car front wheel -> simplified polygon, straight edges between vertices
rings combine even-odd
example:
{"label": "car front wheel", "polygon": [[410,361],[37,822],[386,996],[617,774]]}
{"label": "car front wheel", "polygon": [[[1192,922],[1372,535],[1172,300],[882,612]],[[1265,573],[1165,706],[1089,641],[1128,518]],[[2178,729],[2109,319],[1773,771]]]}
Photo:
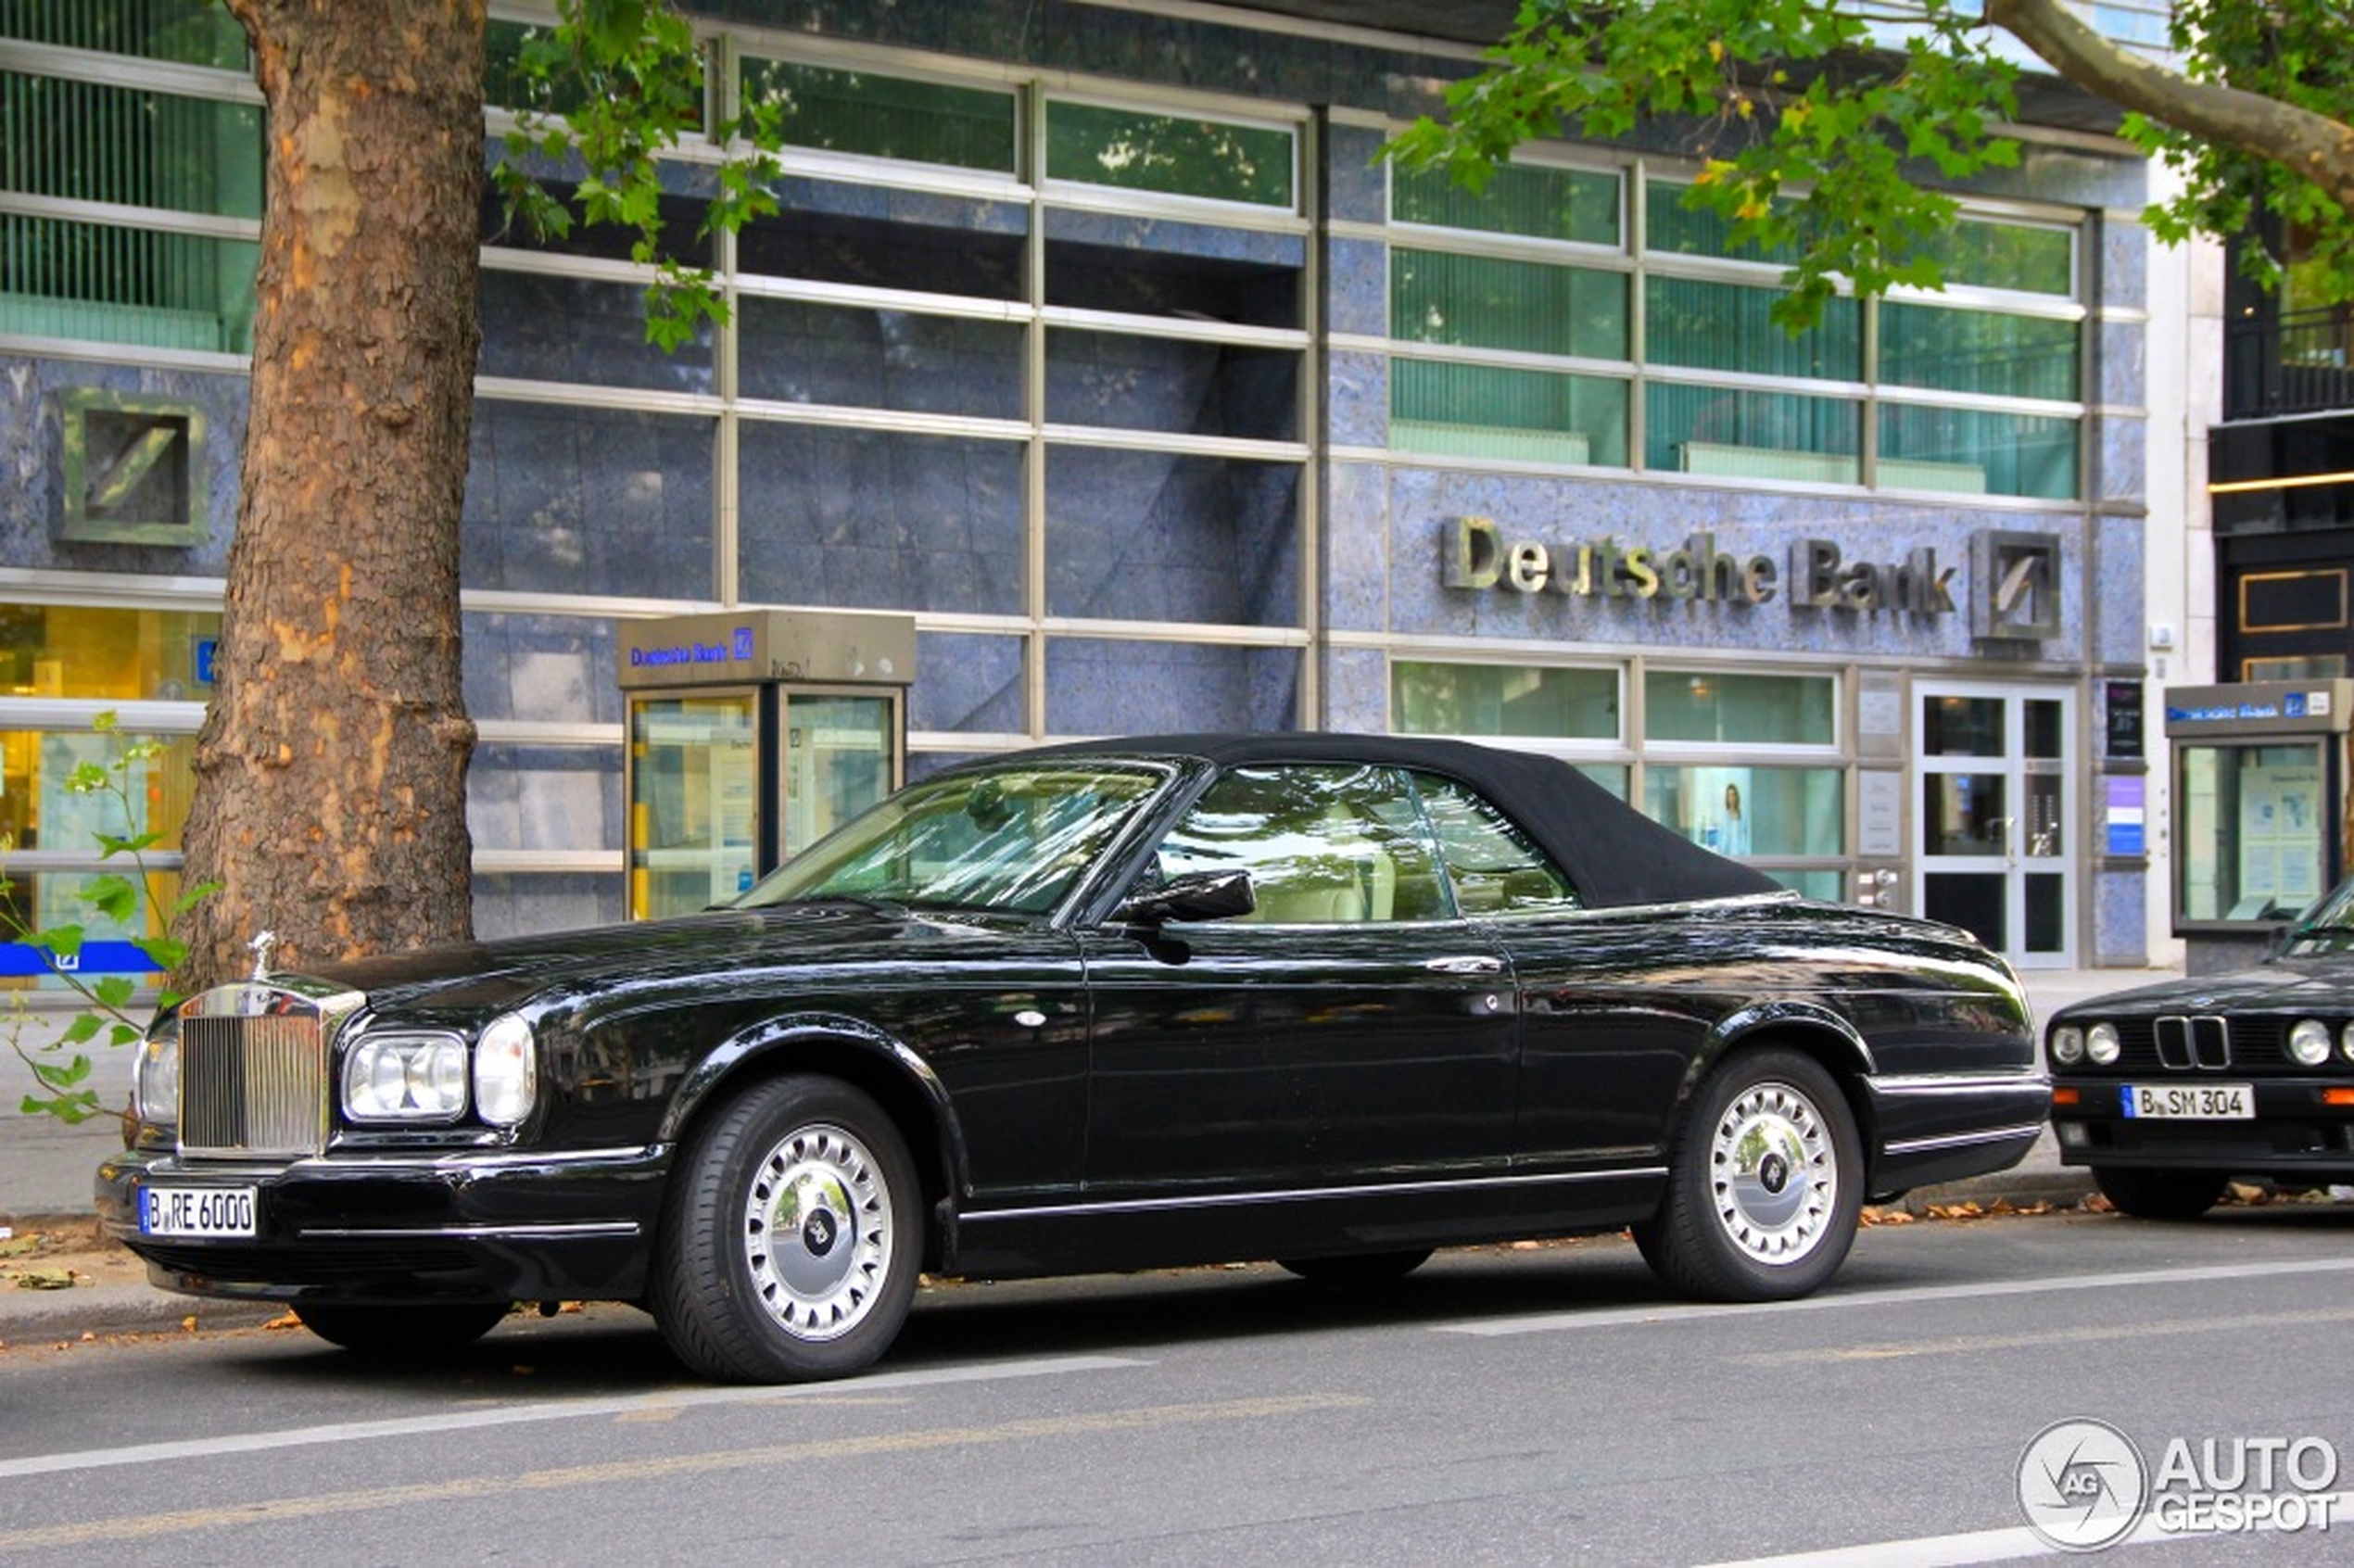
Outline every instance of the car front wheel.
{"label": "car front wheel", "polygon": [[1687,1294],[1713,1300],[1754,1301],[1802,1297],[1828,1281],[1844,1259],[1857,1229],[1863,1178],[1860,1143],[1848,1106],[1830,1074],[1813,1059],[1791,1050],[1768,1049],[1740,1053],[1723,1063],[1703,1082],[1671,1153],[1668,1189],[1655,1215],[1631,1228],[1642,1254],[1661,1278]]}
{"label": "car front wheel", "polygon": [[708,1376],[747,1382],[803,1381],[847,1375],[873,1362],[896,1336],[913,1298],[922,1249],[919,1190],[914,1162],[894,1125],[872,1099],[846,1083],[822,1077],[794,1076],[758,1084],[719,1108],[682,1151],[666,1197],[653,1293],[654,1313],[667,1344],[689,1366]]}
{"label": "car front wheel", "polygon": [[2164,1220],[2189,1220],[2202,1215],[2221,1198],[2228,1178],[2225,1172],[2194,1170],[2160,1170],[2095,1166],[2090,1170],[2097,1190],[2118,1209],[2135,1218]]}

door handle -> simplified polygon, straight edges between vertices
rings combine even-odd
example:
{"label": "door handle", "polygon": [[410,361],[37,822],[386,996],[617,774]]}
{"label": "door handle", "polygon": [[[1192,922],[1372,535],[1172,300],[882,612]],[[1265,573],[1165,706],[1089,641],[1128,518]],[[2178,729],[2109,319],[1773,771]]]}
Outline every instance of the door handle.
{"label": "door handle", "polygon": [[1502,973],[1502,960],[1489,955],[1462,955],[1434,958],[1425,961],[1424,967],[1434,972],[1461,975],[1491,975]]}

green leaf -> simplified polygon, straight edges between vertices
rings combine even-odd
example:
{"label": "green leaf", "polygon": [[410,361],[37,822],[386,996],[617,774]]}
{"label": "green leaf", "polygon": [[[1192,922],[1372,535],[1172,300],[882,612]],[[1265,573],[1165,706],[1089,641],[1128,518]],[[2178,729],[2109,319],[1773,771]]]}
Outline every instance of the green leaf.
{"label": "green leaf", "polygon": [[131,923],[141,912],[141,900],[139,891],[129,879],[118,875],[106,875],[93,879],[75,894],[78,901],[95,908],[108,920],[118,925]]}
{"label": "green leaf", "polygon": [[36,1074],[45,1086],[59,1090],[70,1089],[88,1080],[93,1070],[92,1057],[78,1053],[66,1063],[39,1062],[35,1064]]}
{"label": "green leaf", "polygon": [[218,880],[208,880],[189,888],[184,888],[171,907],[170,914],[175,924],[178,917],[192,910],[207,899],[221,891],[225,884]]}
{"label": "green leaf", "polygon": [[185,942],[171,936],[133,938],[133,945],[146,956],[159,972],[167,972],[178,967],[187,957],[188,946]]}
{"label": "green leaf", "polygon": [[45,1115],[69,1125],[78,1125],[94,1118],[100,1113],[98,1096],[95,1090],[83,1090],[72,1094],[39,1098],[29,1094],[20,1099],[19,1111],[28,1116]]}

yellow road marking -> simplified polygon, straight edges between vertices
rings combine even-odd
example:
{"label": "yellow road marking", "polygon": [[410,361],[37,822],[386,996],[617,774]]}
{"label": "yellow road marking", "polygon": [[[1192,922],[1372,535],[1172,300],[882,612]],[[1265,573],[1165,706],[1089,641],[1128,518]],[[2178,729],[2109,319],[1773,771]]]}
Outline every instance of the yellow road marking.
{"label": "yellow road marking", "polygon": [[425,1504],[442,1503],[809,1461],[896,1455],[1040,1439],[1143,1431],[1215,1423],[1256,1421],[1367,1406],[1369,1397],[1336,1395],[1309,1395],[1154,1407],[968,1426],[826,1438],[752,1448],[557,1468],[499,1477],[481,1477],[272,1499],[238,1505],[111,1518],[7,1533],[10,1551],[157,1537],[215,1529]]}
{"label": "yellow road marking", "polygon": [[1892,1359],[1920,1356],[1981,1352],[1992,1349],[2032,1349],[2068,1344],[2097,1343],[2166,1335],[2275,1329],[2286,1325],[2354,1321],[2354,1308],[2261,1313],[2158,1322],[2126,1322],[2047,1329],[2003,1336],[1958,1336],[1945,1339],[1739,1354],[1728,1359],[1751,1365]]}

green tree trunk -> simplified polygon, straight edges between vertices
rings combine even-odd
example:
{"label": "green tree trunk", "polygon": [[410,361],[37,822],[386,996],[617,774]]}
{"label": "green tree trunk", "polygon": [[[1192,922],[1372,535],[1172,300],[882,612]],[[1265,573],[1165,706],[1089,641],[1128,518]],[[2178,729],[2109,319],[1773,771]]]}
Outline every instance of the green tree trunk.
{"label": "green tree trunk", "polygon": [[196,746],[195,798],[185,834],[187,877],[222,885],[193,916],[186,984],[207,984],[250,967],[244,945],[261,929],[276,931],[282,966],[471,934],[470,851],[464,780],[475,736],[460,690],[459,538],[477,348],[478,212],[483,184],[484,0],[225,0],[252,40],[268,113],[267,169],[249,420],[213,701]]}

